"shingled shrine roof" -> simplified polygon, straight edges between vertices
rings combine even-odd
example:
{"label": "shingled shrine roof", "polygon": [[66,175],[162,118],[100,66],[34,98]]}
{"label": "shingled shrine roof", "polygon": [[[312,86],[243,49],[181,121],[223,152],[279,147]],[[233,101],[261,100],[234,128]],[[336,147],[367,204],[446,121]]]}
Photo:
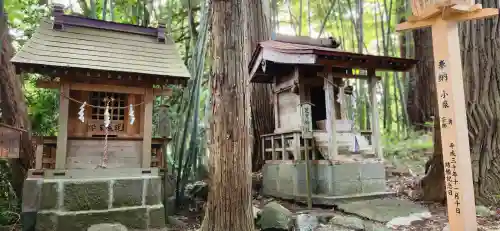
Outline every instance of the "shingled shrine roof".
{"label": "shingled shrine roof", "polygon": [[65,69],[95,70],[106,72],[125,73],[129,75],[139,75],[186,80],[191,76],[179,54],[173,41],[164,35],[164,27],[152,28],[97,20],[71,15],[60,14],[54,16],[54,20],[43,19],[33,36],[11,60],[18,71],[29,70],[40,73],[48,69]]}
{"label": "shingled shrine roof", "polygon": [[252,83],[253,82],[268,83],[272,82],[273,76],[265,73],[263,69],[258,67],[258,64],[264,61],[269,61],[270,65],[276,64],[285,65],[305,65],[322,66],[326,65],[334,67],[347,68],[371,69],[389,71],[407,71],[413,67],[418,61],[413,59],[409,59],[381,56],[361,54],[344,51],[335,48],[313,45],[301,44],[290,42],[277,41],[273,40],[260,42],[253,54],[249,66],[249,70]]}

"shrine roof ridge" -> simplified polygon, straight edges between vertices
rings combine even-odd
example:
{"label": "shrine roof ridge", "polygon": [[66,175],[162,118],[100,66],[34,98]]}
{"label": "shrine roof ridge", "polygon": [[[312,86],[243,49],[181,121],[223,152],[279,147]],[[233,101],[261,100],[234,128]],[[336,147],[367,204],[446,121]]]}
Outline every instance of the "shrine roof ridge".
{"label": "shrine roof ridge", "polygon": [[159,42],[165,43],[165,23],[159,23],[157,28],[136,25],[95,19],[79,15],[70,15],[64,14],[64,5],[60,4],[53,4],[53,9],[52,13],[54,25],[59,26],[72,26],[92,28],[96,29],[112,31],[128,33],[148,36],[157,37]]}

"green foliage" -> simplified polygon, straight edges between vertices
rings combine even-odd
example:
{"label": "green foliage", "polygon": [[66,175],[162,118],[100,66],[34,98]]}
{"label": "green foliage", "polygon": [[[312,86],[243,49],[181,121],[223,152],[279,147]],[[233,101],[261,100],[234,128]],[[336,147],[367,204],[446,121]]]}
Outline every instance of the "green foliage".
{"label": "green foliage", "polygon": [[28,108],[28,112],[31,122],[32,129],[33,135],[43,136],[47,136],[56,135],[58,123],[58,111],[59,99],[57,90],[36,88],[34,85],[34,78],[32,75],[25,83],[25,94],[27,102]]}
{"label": "green foliage", "polygon": [[415,152],[423,152],[429,150],[433,148],[433,143],[432,134],[424,131],[420,131],[408,130],[407,136],[403,137],[399,135],[392,133],[388,133],[384,134],[383,138],[384,154],[389,157],[392,156],[397,156],[404,157],[410,155]]}
{"label": "green foliage", "polygon": [[15,195],[14,191],[8,179],[12,178],[11,177],[10,169],[6,160],[0,160],[0,220],[0,226],[4,226],[12,224],[18,222],[19,218],[19,205],[18,200]]}

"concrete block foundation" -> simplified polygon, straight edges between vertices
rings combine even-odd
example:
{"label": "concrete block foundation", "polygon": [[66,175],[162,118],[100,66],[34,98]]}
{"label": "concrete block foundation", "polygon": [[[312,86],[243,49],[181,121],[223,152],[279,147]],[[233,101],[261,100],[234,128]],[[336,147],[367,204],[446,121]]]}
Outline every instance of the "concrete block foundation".
{"label": "concrete block foundation", "polygon": [[[363,195],[368,195],[372,196],[377,194],[386,195],[385,168],[383,162],[355,162],[331,164],[329,161],[312,161],[311,166],[311,185],[313,195],[333,198],[359,197]],[[306,166],[305,161],[273,161],[265,164],[263,168],[263,192],[265,195],[278,197],[286,199],[294,199],[307,195],[306,180]]]}
{"label": "concrete block foundation", "polygon": [[[110,169],[80,170],[74,170],[64,170],[59,173],[54,174],[56,170],[45,170],[42,176],[35,174],[31,170],[24,184],[23,201],[23,213],[31,213],[36,212],[36,231],[86,231],[91,225],[103,223],[119,223],[125,225],[128,229],[143,230],[165,228],[165,220],[162,199],[162,182],[158,169]],[[85,174],[87,170],[92,173]]]}

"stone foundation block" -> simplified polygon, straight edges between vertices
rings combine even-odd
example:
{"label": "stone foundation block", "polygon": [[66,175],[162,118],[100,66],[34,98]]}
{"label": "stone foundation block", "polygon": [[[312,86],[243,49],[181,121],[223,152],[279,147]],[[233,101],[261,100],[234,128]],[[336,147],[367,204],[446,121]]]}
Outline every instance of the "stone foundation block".
{"label": "stone foundation block", "polygon": [[338,164],[329,166],[332,168],[332,182],[350,181],[359,180],[360,178],[360,163],[345,163],[341,164]]}
{"label": "stone foundation block", "polygon": [[[146,205],[152,205],[161,204],[162,199],[161,190],[162,183],[160,178],[158,177],[158,178],[145,179],[145,184],[147,184],[146,195],[145,194]],[[166,195],[169,196],[170,192]]]}
{"label": "stone foundation block", "polygon": [[368,180],[362,180],[361,183],[362,193],[369,193],[382,192],[386,191],[386,183],[385,179],[370,179]]}
{"label": "stone foundation block", "polygon": [[147,230],[147,208],[126,208],[128,209],[112,210],[104,212],[92,212],[62,215],[59,215],[58,220],[57,231],[87,231],[88,228],[93,225],[103,223],[119,223],[125,226],[130,229]]}
{"label": "stone foundation block", "polygon": [[336,196],[340,196],[356,194],[361,193],[362,190],[361,183],[358,179],[354,181],[350,181],[332,182],[333,186],[332,185],[332,190],[329,194],[329,195]]}
{"label": "stone foundation block", "polygon": [[108,209],[109,195],[109,182],[103,181],[90,181],[88,182],[74,182],[64,183],[64,191],[63,206],[65,210],[70,211],[95,210],[101,210]]}
{"label": "stone foundation block", "polygon": [[38,213],[36,219],[36,231],[56,231],[58,222],[58,217],[56,214],[50,213]]}
{"label": "stone foundation block", "polygon": [[115,180],[113,184],[113,200],[112,207],[115,208],[131,206],[138,206],[142,205],[144,179],[125,179],[121,180]]}
{"label": "stone foundation block", "polygon": [[22,200],[23,204],[22,205],[22,212],[31,212],[38,211],[41,201],[40,201],[42,181],[40,180],[26,180],[24,183],[23,187]]}
{"label": "stone foundation block", "polygon": [[41,186],[41,194],[40,209],[45,210],[57,209],[58,207],[58,202],[59,194],[58,183],[56,182],[44,182]]}
{"label": "stone foundation block", "polygon": [[155,208],[150,208],[148,209],[149,221],[149,229],[160,229],[165,227],[165,212],[163,207],[157,207]]}
{"label": "stone foundation block", "polygon": [[365,163],[360,165],[360,178],[361,180],[370,179],[385,179],[385,167],[383,163]]}

